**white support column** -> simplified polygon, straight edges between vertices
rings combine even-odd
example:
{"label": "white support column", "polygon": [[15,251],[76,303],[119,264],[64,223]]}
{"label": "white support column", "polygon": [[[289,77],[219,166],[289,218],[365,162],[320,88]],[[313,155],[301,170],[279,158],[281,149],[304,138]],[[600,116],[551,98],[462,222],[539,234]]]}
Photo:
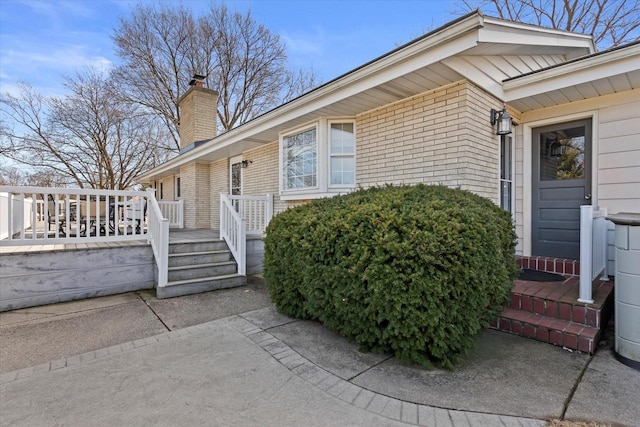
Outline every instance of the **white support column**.
{"label": "white support column", "polygon": [[589,205],[582,205],[580,210],[581,214],[580,225],[580,289],[578,302],[591,304],[595,301],[592,298],[592,249],[593,231],[592,227],[593,215],[593,206]]}

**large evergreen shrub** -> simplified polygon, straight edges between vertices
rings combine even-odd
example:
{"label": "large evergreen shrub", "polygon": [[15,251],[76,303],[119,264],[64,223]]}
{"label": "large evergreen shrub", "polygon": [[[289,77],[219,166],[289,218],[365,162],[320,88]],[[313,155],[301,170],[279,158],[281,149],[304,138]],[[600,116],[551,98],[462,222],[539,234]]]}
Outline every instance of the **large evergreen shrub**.
{"label": "large evergreen shrub", "polygon": [[507,302],[517,271],[514,257],[515,235],[510,215],[486,199],[468,192],[439,186],[417,185],[360,190],[348,195],[319,200],[288,210],[276,216],[269,225],[265,242],[264,274],[272,299],[280,311],[292,317],[318,320],[335,331],[356,341],[363,350],[394,353],[401,360],[452,368],[472,346],[472,337],[492,321],[500,307]]}

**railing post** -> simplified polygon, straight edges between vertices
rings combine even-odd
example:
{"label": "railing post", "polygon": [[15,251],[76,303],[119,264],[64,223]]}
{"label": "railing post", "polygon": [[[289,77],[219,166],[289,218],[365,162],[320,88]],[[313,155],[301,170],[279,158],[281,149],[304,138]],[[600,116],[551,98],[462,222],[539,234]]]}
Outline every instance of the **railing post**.
{"label": "railing post", "polygon": [[159,239],[162,244],[160,244],[158,249],[159,255],[157,262],[158,270],[158,287],[162,287],[167,285],[168,281],[168,259],[169,237],[169,220],[162,218],[160,220],[160,233],[162,237]]}
{"label": "railing post", "polygon": [[223,240],[223,234],[226,229],[225,207],[225,201],[227,194],[228,193],[220,193],[220,240]]}
{"label": "railing post", "polygon": [[266,232],[266,228],[269,224],[271,220],[273,217],[273,194],[267,194],[266,197],[267,201],[266,202],[265,225],[265,230],[262,230]]}
{"label": "railing post", "polygon": [[604,268],[600,280],[605,281],[609,281],[608,272],[608,222],[605,217],[608,215],[608,211],[606,207],[601,209],[603,213],[603,224],[602,230],[603,236],[603,242],[601,256],[604,263]]}
{"label": "railing post", "polygon": [[178,206],[178,221],[179,227],[180,229],[184,228],[184,200],[180,198]]}
{"label": "railing post", "polygon": [[7,195],[7,218],[8,222],[7,226],[8,232],[8,239],[11,240],[13,239],[14,228],[13,209],[13,194],[9,193]]}
{"label": "railing post", "polygon": [[[151,205],[152,199],[155,199],[155,192],[148,189],[145,191],[146,195],[146,199],[145,201],[147,209],[147,215],[149,215],[152,207]],[[152,236],[152,231],[148,229],[147,236],[147,241],[151,242]],[[144,229],[144,223],[145,219],[144,214],[144,209],[143,212],[141,222],[141,228]],[[158,218],[158,220],[162,225],[163,218]],[[167,234],[167,247],[168,245],[168,232]]]}
{"label": "railing post", "polygon": [[241,218],[240,223],[238,247],[239,256],[238,263],[238,275],[246,275],[246,244],[247,240],[246,237],[246,221]]}
{"label": "railing post", "polygon": [[578,302],[591,304],[594,302],[592,298],[592,253],[593,231],[592,223],[593,221],[593,205],[581,205],[580,210],[580,290]]}

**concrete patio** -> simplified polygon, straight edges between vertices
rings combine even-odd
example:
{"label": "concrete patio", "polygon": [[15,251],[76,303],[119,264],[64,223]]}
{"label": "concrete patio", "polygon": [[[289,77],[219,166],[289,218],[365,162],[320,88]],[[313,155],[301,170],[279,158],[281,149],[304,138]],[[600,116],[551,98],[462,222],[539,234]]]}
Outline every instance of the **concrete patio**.
{"label": "concrete patio", "polygon": [[478,337],[476,348],[454,372],[426,369],[400,363],[393,356],[361,353],[355,345],[316,323],[291,319],[276,313],[261,279],[253,275],[245,287],[163,300],[156,299],[151,291],[146,291],[0,313],[0,425],[165,425],[188,424],[245,425],[446,425],[465,426],[496,425],[512,426],[543,425],[545,420],[556,418],[594,421],[616,425],[637,425],[640,415],[637,391],[640,387],[640,373],[615,361],[610,349],[611,339],[592,356],[496,331],[487,331]]}

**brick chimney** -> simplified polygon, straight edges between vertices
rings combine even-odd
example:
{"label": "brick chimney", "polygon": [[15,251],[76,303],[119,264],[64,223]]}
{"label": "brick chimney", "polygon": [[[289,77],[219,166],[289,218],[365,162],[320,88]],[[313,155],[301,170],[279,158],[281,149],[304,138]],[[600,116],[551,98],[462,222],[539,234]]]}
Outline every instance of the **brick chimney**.
{"label": "brick chimney", "polygon": [[180,124],[179,131],[181,152],[187,151],[201,142],[209,140],[215,137],[217,133],[217,110],[218,92],[204,87],[204,82],[205,76],[195,74],[189,84],[190,86],[189,90],[179,99],[178,103],[180,114]]}

